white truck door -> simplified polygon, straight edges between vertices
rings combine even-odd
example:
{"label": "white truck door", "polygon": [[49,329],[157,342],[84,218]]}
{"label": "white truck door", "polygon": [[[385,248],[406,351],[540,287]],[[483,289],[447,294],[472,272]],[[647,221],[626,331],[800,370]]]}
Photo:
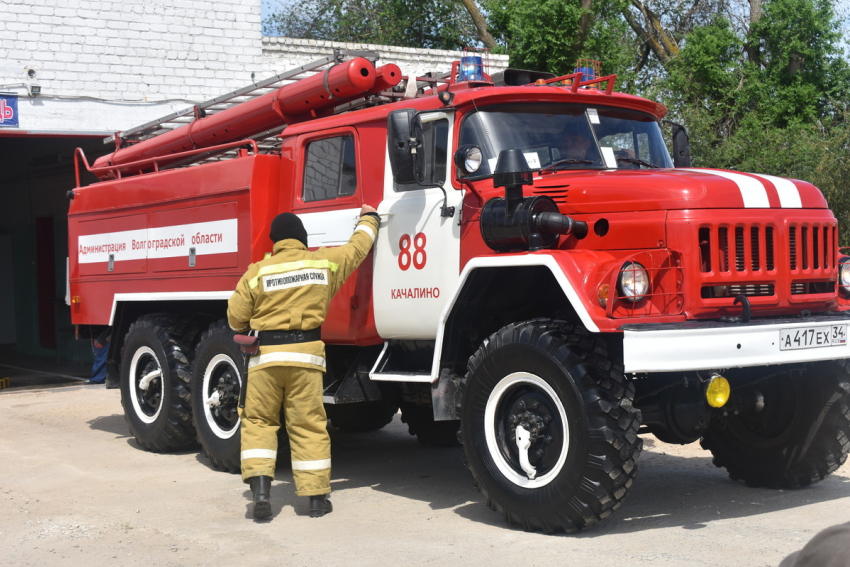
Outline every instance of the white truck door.
{"label": "white truck door", "polygon": [[416,184],[400,185],[394,183],[388,153],[385,165],[384,197],[378,211],[381,216],[381,226],[375,251],[375,268],[373,280],[373,306],[377,330],[384,339],[435,339],[441,312],[459,277],[460,255],[460,211],[463,193],[451,187],[451,145],[454,123],[453,113],[432,112],[421,115],[429,165],[438,172],[436,179],[442,179],[449,207],[456,207],[452,217],[442,217],[443,191],[436,187],[424,188]]}

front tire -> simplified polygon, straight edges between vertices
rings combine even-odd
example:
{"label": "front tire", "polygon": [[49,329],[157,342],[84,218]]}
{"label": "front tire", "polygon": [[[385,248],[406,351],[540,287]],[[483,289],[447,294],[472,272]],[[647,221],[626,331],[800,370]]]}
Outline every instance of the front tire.
{"label": "front tire", "polygon": [[712,453],[715,466],[725,468],[733,480],[742,480],[751,487],[786,488],[800,488],[822,480],[845,463],[850,447],[850,377],[847,360],[834,360],[794,367],[786,370],[761,369],[748,371],[745,384],[733,390],[731,402],[758,400],[762,408],[755,412],[748,402],[738,414],[714,417],[700,445]]}
{"label": "front tire", "polygon": [[195,444],[195,431],[192,421],[189,387],[191,375],[191,345],[196,333],[193,323],[164,314],[153,314],[140,317],[131,325],[125,338],[122,352],[120,382],[122,403],[126,419],[137,442],[143,449],[155,452],[163,452],[183,449]]}
{"label": "front tire", "polygon": [[476,487],[486,496],[489,507],[502,513],[506,520],[532,530],[573,532],[598,522],[620,506],[637,471],[635,462],[643,446],[637,435],[641,413],[633,407],[634,387],[624,377],[622,366],[609,360],[604,342],[590,337],[584,329],[559,321],[540,319],[506,326],[489,337],[468,362],[468,371],[463,384],[461,436],[467,463]]}
{"label": "front tire", "polygon": [[239,473],[241,469],[240,458],[241,437],[240,432],[241,421],[237,407],[246,372],[243,354],[233,340],[234,333],[224,319],[214,323],[202,334],[196,349],[192,388],[192,403],[195,427],[204,454],[208,457],[214,469],[231,473]]}

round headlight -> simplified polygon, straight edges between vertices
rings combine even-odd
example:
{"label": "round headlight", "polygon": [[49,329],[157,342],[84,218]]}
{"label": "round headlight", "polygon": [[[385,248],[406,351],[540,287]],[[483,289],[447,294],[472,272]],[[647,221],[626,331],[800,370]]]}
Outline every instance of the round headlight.
{"label": "round headlight", "polygon": [[483,156],[479,147],[472,145],[466,145],[459,147],[455,155],[455,163],[464,173],[468,174],[475,173],[481,166],[483,160]]}
{"label": "round headlight", "polygon": [[841,289],[844,293],[850,295],[850,257],[844,256],[839,259],[839,265],[838,282]]}
{"label": "round headlight", "polygon": [[622,298],[636,303],[643,300],[649,288],[649,277],[644,267],[640,263],[630,261],[623,264],[620,270],[620,274],[618,282],[619,291]]}

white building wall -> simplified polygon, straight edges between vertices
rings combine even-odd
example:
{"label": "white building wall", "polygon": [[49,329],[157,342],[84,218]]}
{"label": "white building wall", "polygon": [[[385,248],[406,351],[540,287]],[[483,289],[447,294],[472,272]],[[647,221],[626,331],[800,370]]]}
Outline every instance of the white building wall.
{"label": "white building wall", "polygon": [[[288,69],[332,54],[334,49],[349,50],[365,50],[377,52],[379,56],[378,65],[394,63],[400,66],[403,75],[412,75],[421,76],[428,72],[444,73],[450,71],[452,63],[460,58],[461,53],[456,51],[410,48],[369,44],[348,43],[275,37],[262,37],[263,55],[262,66],[265,76],[277,74]],[[508,67],[508,55],[488,55],[491,73],[503,70]]]}
{"label": "white building wall", "polygon": [[[0,28],[0,92],[19,94],[20,131],[45,132],[108,133],[127,129],[328,55],[335,48],[379,51],[382,63],[393,62],[401,66],[403,73],[423,74],[428,71],[448,71],[458,52],[261,37],[260,0],[219,0],[215,2],[195,0],[4,0]],[[493,72],[507,66],[507,56],[490,56]],[[27,85],[41,85],[41,95],[33,99],[27,96]],[[26,74],[31,68],[37,72],[33,80]]]}

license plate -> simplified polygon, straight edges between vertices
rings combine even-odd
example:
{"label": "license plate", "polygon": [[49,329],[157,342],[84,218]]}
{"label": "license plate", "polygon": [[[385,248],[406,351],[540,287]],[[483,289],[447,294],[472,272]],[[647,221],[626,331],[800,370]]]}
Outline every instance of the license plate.
{"label": "license plate", "polygon": [[844,346],[847,341],[847,324],[840,325],[829,325],[805,328],[783,329],[780,330],[780,351],[823,347]]}

